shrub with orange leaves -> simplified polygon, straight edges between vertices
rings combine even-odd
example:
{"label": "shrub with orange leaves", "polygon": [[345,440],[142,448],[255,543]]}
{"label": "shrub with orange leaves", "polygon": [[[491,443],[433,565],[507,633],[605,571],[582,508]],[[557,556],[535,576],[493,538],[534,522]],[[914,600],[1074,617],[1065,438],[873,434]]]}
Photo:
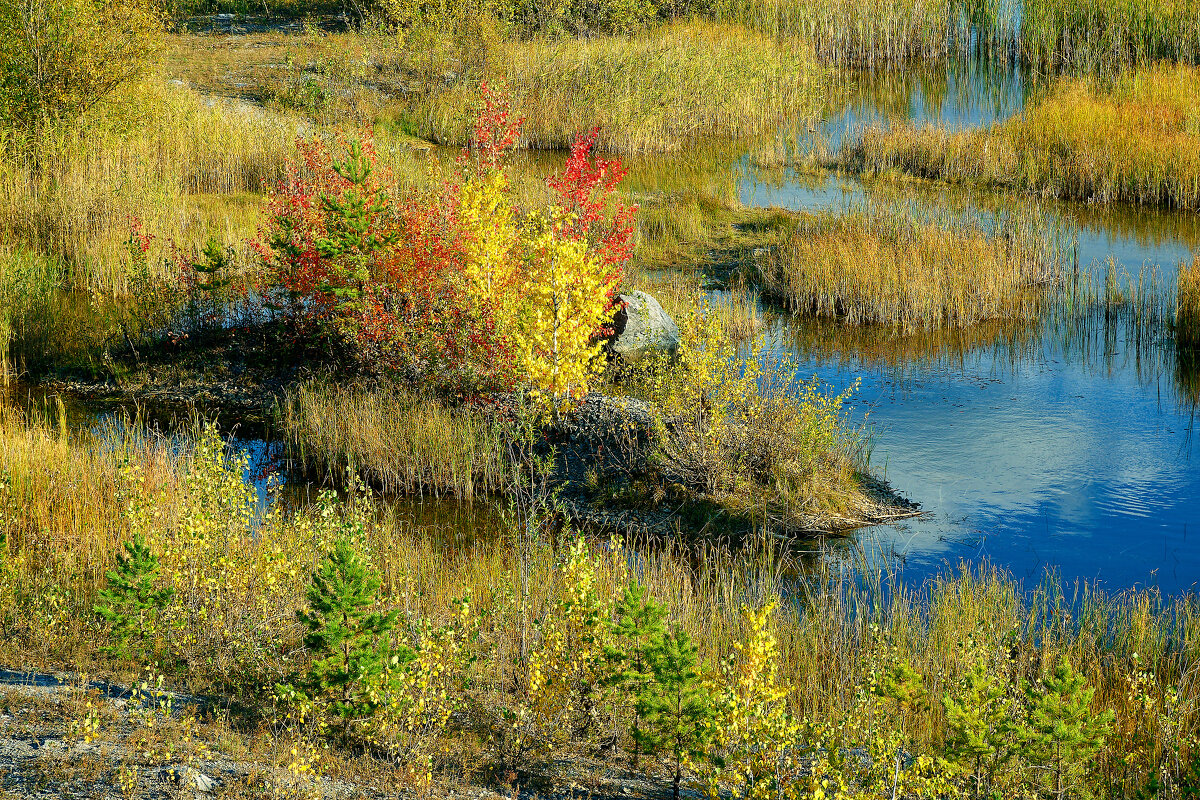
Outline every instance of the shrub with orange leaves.
{"label": "shrub with orange leaves", "polygon": [[550,208],[520,212],[514,205],[504,156],[518,141],[520,125],[506,97],[483,85],[483,107],[475,126],[473,153],[463,155],[454,174],[431,191],[399,189],[379,165],[369,137],[331,146],[318,141],[301,144],[302,162],[272,197],[272,223],[260,252],[269,268],[268,293],[302,339],[319,343],[333,356],[349,358],[362,371],[387,373],[431,387],[444,394],[467,397],[494,390],[521,386],[555,411],[585,392],[600,367],[600,343],[615,310],[613,297],[631,253],[634,209],[612,201],[612,194],[625,173],[619,163],[592,156],[597,130],[578,137],[563,172],[548,181],[557,198]]}

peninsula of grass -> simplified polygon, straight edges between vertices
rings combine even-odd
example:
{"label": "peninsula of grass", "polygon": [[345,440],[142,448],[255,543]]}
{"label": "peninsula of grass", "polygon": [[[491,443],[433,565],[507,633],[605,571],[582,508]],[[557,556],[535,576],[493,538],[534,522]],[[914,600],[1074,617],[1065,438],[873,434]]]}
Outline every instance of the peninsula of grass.
{"label": "peninsula of grass", "polygon": [[980,220],[962,217],[948,220],[915,219],[909,214],[882,205],[852,212],[799,215],[794,233],[765,250],[755,262],[755,274],[762,291],[796,314],[838,319],[853,324],[882,323],[908,330],[962,326],[984,321],[1029,318],[1037,313],[1046,290],[1062,282],[1067,267],[1063,254],[1041,229],[1018,217],[1005,218],[995,230],[989,230]]}
{"label": "peninsula of grass", "polygon": [[954,131],[932,126],[899,125],[867,127],[857,138],[846,143],[837,161],[853,172],[881,175],[900,173],[926,179],[970,183],[1041,196],[1103,203],[1120,202],[1196,211],[1200,205],[1200,68],[1185,66],[1157,66],[1107,79],[1061,77],[1044,98],[1032,104],[1022,115],[981,130]]}

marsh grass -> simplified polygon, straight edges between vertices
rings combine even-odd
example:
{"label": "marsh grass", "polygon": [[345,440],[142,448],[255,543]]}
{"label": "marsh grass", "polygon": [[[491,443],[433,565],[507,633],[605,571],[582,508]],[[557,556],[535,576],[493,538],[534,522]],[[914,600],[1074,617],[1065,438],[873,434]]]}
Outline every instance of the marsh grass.
{"label": "marsh grass", "polygon": [[873,67],[898,64],[918,60],[938,60],[950,54],[978,47],[1010,47],[1015,37],[1015,4],[1009,0],[835,0],[831,3],[811,0],[724,0],[714,4],[713,14],[719,19],[733,19],[772,36],[795,37],[810,44],[821,60],[834,63]]}
{"label": "marsh grass", "polygon": [[455,409],[414,389],[391,385],[375,387],[339,386],[322,383],[306,383],[291,391],[280,407],[279,423],[287,444],[287,456],[294,470],[320,480],[343,483],[348,469],[383,491],[442,495],[468,499],[504,488],[509,477],[505,428],[485,410],[466,406]]}
{"label": "marsh grass", "polygon": [[1193,0],[1144,0],[1135,4],[1117,0],[1028,0],[1022,5],[1021,48],[1024,59],[1037,66],[1054,70],[1093,71],[1118,71],[1129,65],[1144,65],[1159,61],[1195,63],[1200,59],[1200,4]]}
{"label": "marsh grass", "polygon": [[[820,71],[803,43],[759,35],[739,26],[695,22],[666,25],[633,38],[615,37],[501,43],[480,76],[512,93],[517,111],[526,118],[521,143],[529,148],[566,149],[577,132],[600,126],[599,148],[623,154],[674,151],[699,138],[739,138],[768,132],[788,117],[810,114],[817,106]],[[477,97],[476,84],[465,81],[444,91],[430,94],[412,114],[418,134],[443,144],[466,144],[470,114]]]}
{"label": "marsh grass", "polygon": [[1044,196],[1099,202],[1121,202],[1163,206],[1192,211],[1200,207],[1200,69],[1185,66],[1157,66],[1108,80],[1064,77],[1053,84],[1046,97],[1028,107],[1023,115],[978,131],[958,131],[902,124],[866,127],[857,139],[848,140],[838,158],[841,164],[854,172],[880,174],[899,172],[926,179],[967,182]]}
{"label": "marsh grass", "polygon": [[10,250],[0,250],[0,386],[9,385],[22,370],[27,354],[46,345],[43,328],[51,317],[51,306],[61,290],[65,271],[61,261],[43,256],[20,247]]}
{"label": "marsh grass", "polygon": [[938,219],[916,212],[874,206],[844,214],[828,212],[800,217],[796,233],[766,249],[756,264],[757,278],[765,294],[781,301],[793,313],[842,319],[852,324],[886,323],[908,330],[972,324],[986,320],[1026,318],[1037,314],[1043,292],[1061,283],[1067,268],[1065,252],[1054,239],[1032,220],[1017,216],[1002,217],[992,230],[977,217]]}
{"label": "marsh grass", "polygon": [[158,264],[162,243],[169,239],[183,246],[199,246],[210,236],[241,249],[261,224],[263,185],[281,179],[295,139],[302,130],[299,121],[222,101],[205,99],[187,89],[148,81],[120,100],[127,109],[119,116],[93,119],[81,127],[58,130],[38,143],[0,141],[0,233],[30,249],[63,257],[69,269],[69,284],[84,291],[123,292],[128,288],[128,247],[131,219],[139,219],[158,240],[152,264]]}
{"label": "marsh grass", "polygon": [[46,583],[83,590],[98,586],[124,531],[119,504],[123,483],[120,466],[127,461],[145,465],[148,487],[173,490],[186,463],[178,459],[179,451],[163,438],[133,424],[125,425],[115,421],[98,426],[94,432],[72,433],[62,398],[48,397],[27,413],[0,401],[0,526],[8,538],[8,556],[23,554],[22,568],[38,574]]}
{"label": "marsh grass", "polygon": [[1181,264],[1178,271],[1175,309],[1174,314],[1174,326],[1176,341],[1180,346],[1195,349],[1200,348],[1200,257],[1191,264]]}

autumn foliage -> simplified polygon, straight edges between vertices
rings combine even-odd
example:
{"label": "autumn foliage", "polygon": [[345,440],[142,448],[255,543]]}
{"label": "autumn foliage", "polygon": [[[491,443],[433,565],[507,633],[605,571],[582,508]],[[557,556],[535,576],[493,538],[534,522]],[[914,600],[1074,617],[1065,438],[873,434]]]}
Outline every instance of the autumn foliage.
{"label": "autumn foliage", "polygon": [[272,197],[272,223],[260,251],[270,270],[268,292],[298,334],[351,361],[358,370],[389,374],[429,386],[445,394],[468,397],[492,390],[522,387],[556,408],[585,392],[598,367],[601,338],[612,319],[615,292],[632,249],[632,209],[613,200],[614,189],[625,174],[619,163],[591,156],[597,131],[578,136],[563,172],[547,181],[556,198],[548,208],[520,210],[514,204],[504,158],[518,139],[520,124],[505,98],[485,87],[471,152],[462,155],[453,174],[429,191],[398,187],[380,166],[369,136],[354,141],[302,143],[302,160]]}

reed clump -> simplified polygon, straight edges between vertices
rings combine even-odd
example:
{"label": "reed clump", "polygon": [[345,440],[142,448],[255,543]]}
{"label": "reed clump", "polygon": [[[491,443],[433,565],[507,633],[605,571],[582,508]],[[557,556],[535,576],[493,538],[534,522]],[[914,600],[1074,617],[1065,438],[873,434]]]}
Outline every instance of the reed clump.
{"label": "reed clump", "polygon": [[1196,258],[1191,265],[1181,264],[1178,272],[1174,321],[1174,326],[1176,341],[1181,346],[1195,349],[1200,348],[1200,258]]}
{"label": "reed clump", "polygon": [[502,423],[482,409],[468,406],[453,408],[416,390],[393,384],[372,387],[344,386],[312,381],[291,390],[281,406],[279,423],[287,442],[287,457],[295,469],[314,478],[341,482],[348,470],[385,491],[442,495],[468,499],[504,488],[508,479],[507,432]]}
{"label": "reed clump", "polygon": [[[696,138],[736,138],[768,132],[788,117],[809,114],[817,107],[820,72],[803,42],[773,39],[737,26],[694,22],[666,25],[640,36],[501,43],[479,76],[510,91],[516,112],[525,117],[521,144],[536,149],[567,149],[577,132],[600,127],[599,148],[623,154],[675,151]],[[477,85],[466,81],[430,97],[411,113],[418,134],[443,144],[460,145],[468,143],[472,108],[477,99]]]}
{"label": "reed clump", "polygon": [[1027,219],[1006,217],[991,231],[978,219],[935,220],[884,207],[874,207],[845,214],[827,212],[799,218],[796,231],[787,239],[767,249],[756,262],[757,279],[766,294],[783,302],[793,313],[841,319],[853,324],[885,323],[907,330],[968,325],[987,320],[1026,318],[1036,314],[1044,291],[1063,281],[1065,257],[1053,240]]}
{"label": "reed clump", "polygon": [[1200,205],[1200,69],[1186,66],[1157,66],[1104,81],[1094,78],[1060,78],[1045,98],[1031,105],[1023,115],[979,131],[953,131],[931,126],[900,125],[867,127],[857,139],[847,142],[839,157],[841,165],[856,172],[870,173],[900,172],[926,179],[968,182],[1043,196],[1099,202],[1121,202],[1171,207],[1195,212]]}
{"label": "reed clump", "polygon": [[64,267],[60,260],[45,257],[21,247],[0,250],[0,387],[9,384],[21,370],[21,363],[36,349],[45,347],[45,329],[53,318],[52,307],[63,285]]}
{"label": "reed clump", "polygon": [[902,63],[906,61],[939,59],[966,45],[971,22],[979,22],[989,36],[1005,31],[1004,21],[1010,18],[1010,4],[1000,0],[965,2],[961,0],[837,0],[829,3],[810,0],[725,0],[714,4],[716,18],[734,19],[772,36],[794,37],[811,45],[819,59],[826,62],[867,66]]}
{"label": "reed clump", "polygon": [[1134,3],[1117,0],[1028,0],[1022,5],[1021,48],[1023,58],[1036,66],[1056,70],[1114,71],[1129,65],[1144,65],[1163,60],[1195,64],[1200,60],[1200,4],[1194,0],[1145,0]]}

